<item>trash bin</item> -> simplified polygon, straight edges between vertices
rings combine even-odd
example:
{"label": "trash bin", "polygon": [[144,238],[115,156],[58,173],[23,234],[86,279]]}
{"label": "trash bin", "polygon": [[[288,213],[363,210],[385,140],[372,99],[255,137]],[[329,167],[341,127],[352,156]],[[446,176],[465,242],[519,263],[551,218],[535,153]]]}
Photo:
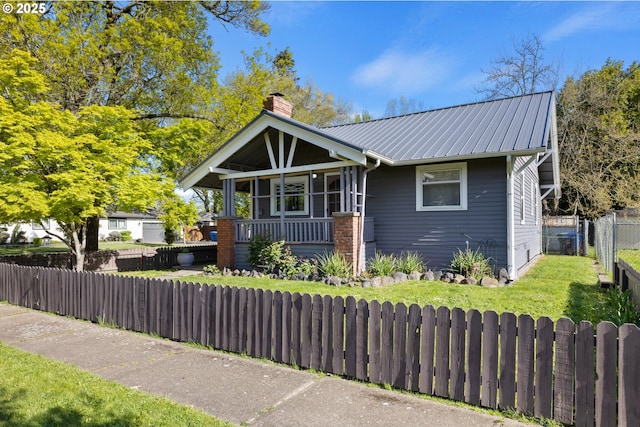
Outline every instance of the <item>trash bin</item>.
{"label": "trash bin", "polygon": [[558,234],[558,238],[560,245],[560,253],[563,255],[575,255],[579,254],[580,249],[581,245],[582,233],[568,232]]}
{"label": "trash bin", "polygon": [[210,240],[213,242],[217,242],[217,231],[211,231],[210,234]]}

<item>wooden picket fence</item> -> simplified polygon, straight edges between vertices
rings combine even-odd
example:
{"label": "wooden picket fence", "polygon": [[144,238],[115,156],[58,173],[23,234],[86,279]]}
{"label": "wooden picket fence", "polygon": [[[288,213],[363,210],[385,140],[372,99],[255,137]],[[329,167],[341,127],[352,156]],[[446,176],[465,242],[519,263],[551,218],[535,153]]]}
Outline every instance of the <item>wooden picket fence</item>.
{"label": "wooden picket fence", "polygon": [[389,384],[397,388],[448,398],[490,408],[512,408],[524,414],[553,419],[568,425],[587,426],[640,426],[640,328],[627,324],[618,328],[612,323],[602,322],[595,328],[588,322],[574,323],[568,319],[553,321],[545,317],[535,320],[529,316],[439,307],[384,303],[346,298],[178,282],[45,268],[0,264],[0,299],[10,303],[96,322],[100,321],[130,330],[154,334],[174,340],[197,343],[215,348],[381,384]]}

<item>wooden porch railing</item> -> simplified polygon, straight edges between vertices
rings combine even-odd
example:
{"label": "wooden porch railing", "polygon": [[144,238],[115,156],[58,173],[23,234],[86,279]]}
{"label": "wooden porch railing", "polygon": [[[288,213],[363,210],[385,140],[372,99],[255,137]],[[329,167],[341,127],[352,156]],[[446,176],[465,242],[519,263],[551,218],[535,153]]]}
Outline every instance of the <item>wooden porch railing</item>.
{"label": "wooden porch railing", "polygon": [[[247,220],[240,220],[236,221],[236,242],[249,242],[252,236],[261,235],[267,235],[274,239],[283,239],[287,242],[306,243],[334,243],[334,225],[333,218],[309,218],[293,219],[287,218],[283,225],[279,219]],[[365,218],[364,225],[364,242],[370,242],[374,240],[374,218]]]}

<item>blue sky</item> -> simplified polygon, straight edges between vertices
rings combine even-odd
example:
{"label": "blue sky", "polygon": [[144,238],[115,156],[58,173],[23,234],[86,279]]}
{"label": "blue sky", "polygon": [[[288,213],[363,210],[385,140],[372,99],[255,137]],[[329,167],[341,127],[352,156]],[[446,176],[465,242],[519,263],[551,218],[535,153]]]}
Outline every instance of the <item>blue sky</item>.
{"label": "blue sky", "polygon": [[568,75],[578,76],[587,70],[600,68],[608,58],[624,61],[627,66],[634,60],[640,61],[640,2],[487,2],[305,1],[274,1],[264,18],[271,27],[271,34],[266,38],[254,36],[232,28],[225,29],[216,23],[210,26],[215,50],[220,52],[223,74],[243,66],[240,51],[252,52],[255,47],[271,45],[267,50],[274,53],[289,46],[295,60],[295,68],[302,80],[310,79],[324,91],[350,103],[354,112],[366,110],[376,116],[383,114],[389,100],[403,96],[414,99],[428,109],[479,101],[482,97],[476,90],[485,78],[483,72],[500,53],[511,53],[514,40],[522,40],[529,33],[536,33],[543,40],[545,60],[561,62],[560,85]]}

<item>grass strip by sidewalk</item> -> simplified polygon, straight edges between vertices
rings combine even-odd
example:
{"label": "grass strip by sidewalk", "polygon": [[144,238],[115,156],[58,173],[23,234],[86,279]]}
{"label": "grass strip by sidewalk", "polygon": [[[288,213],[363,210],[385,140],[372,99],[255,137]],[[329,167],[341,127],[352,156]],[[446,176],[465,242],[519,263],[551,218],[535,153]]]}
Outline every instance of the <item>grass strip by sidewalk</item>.
{"label": "grass strip by sidewalk", "polygon": [[231,426],[232,424],[218,420],[195,409],[131,389],[119,384],[101,378],[67,364],[22,351],[0,343],[0,424],[7,427],[68,426]]}

